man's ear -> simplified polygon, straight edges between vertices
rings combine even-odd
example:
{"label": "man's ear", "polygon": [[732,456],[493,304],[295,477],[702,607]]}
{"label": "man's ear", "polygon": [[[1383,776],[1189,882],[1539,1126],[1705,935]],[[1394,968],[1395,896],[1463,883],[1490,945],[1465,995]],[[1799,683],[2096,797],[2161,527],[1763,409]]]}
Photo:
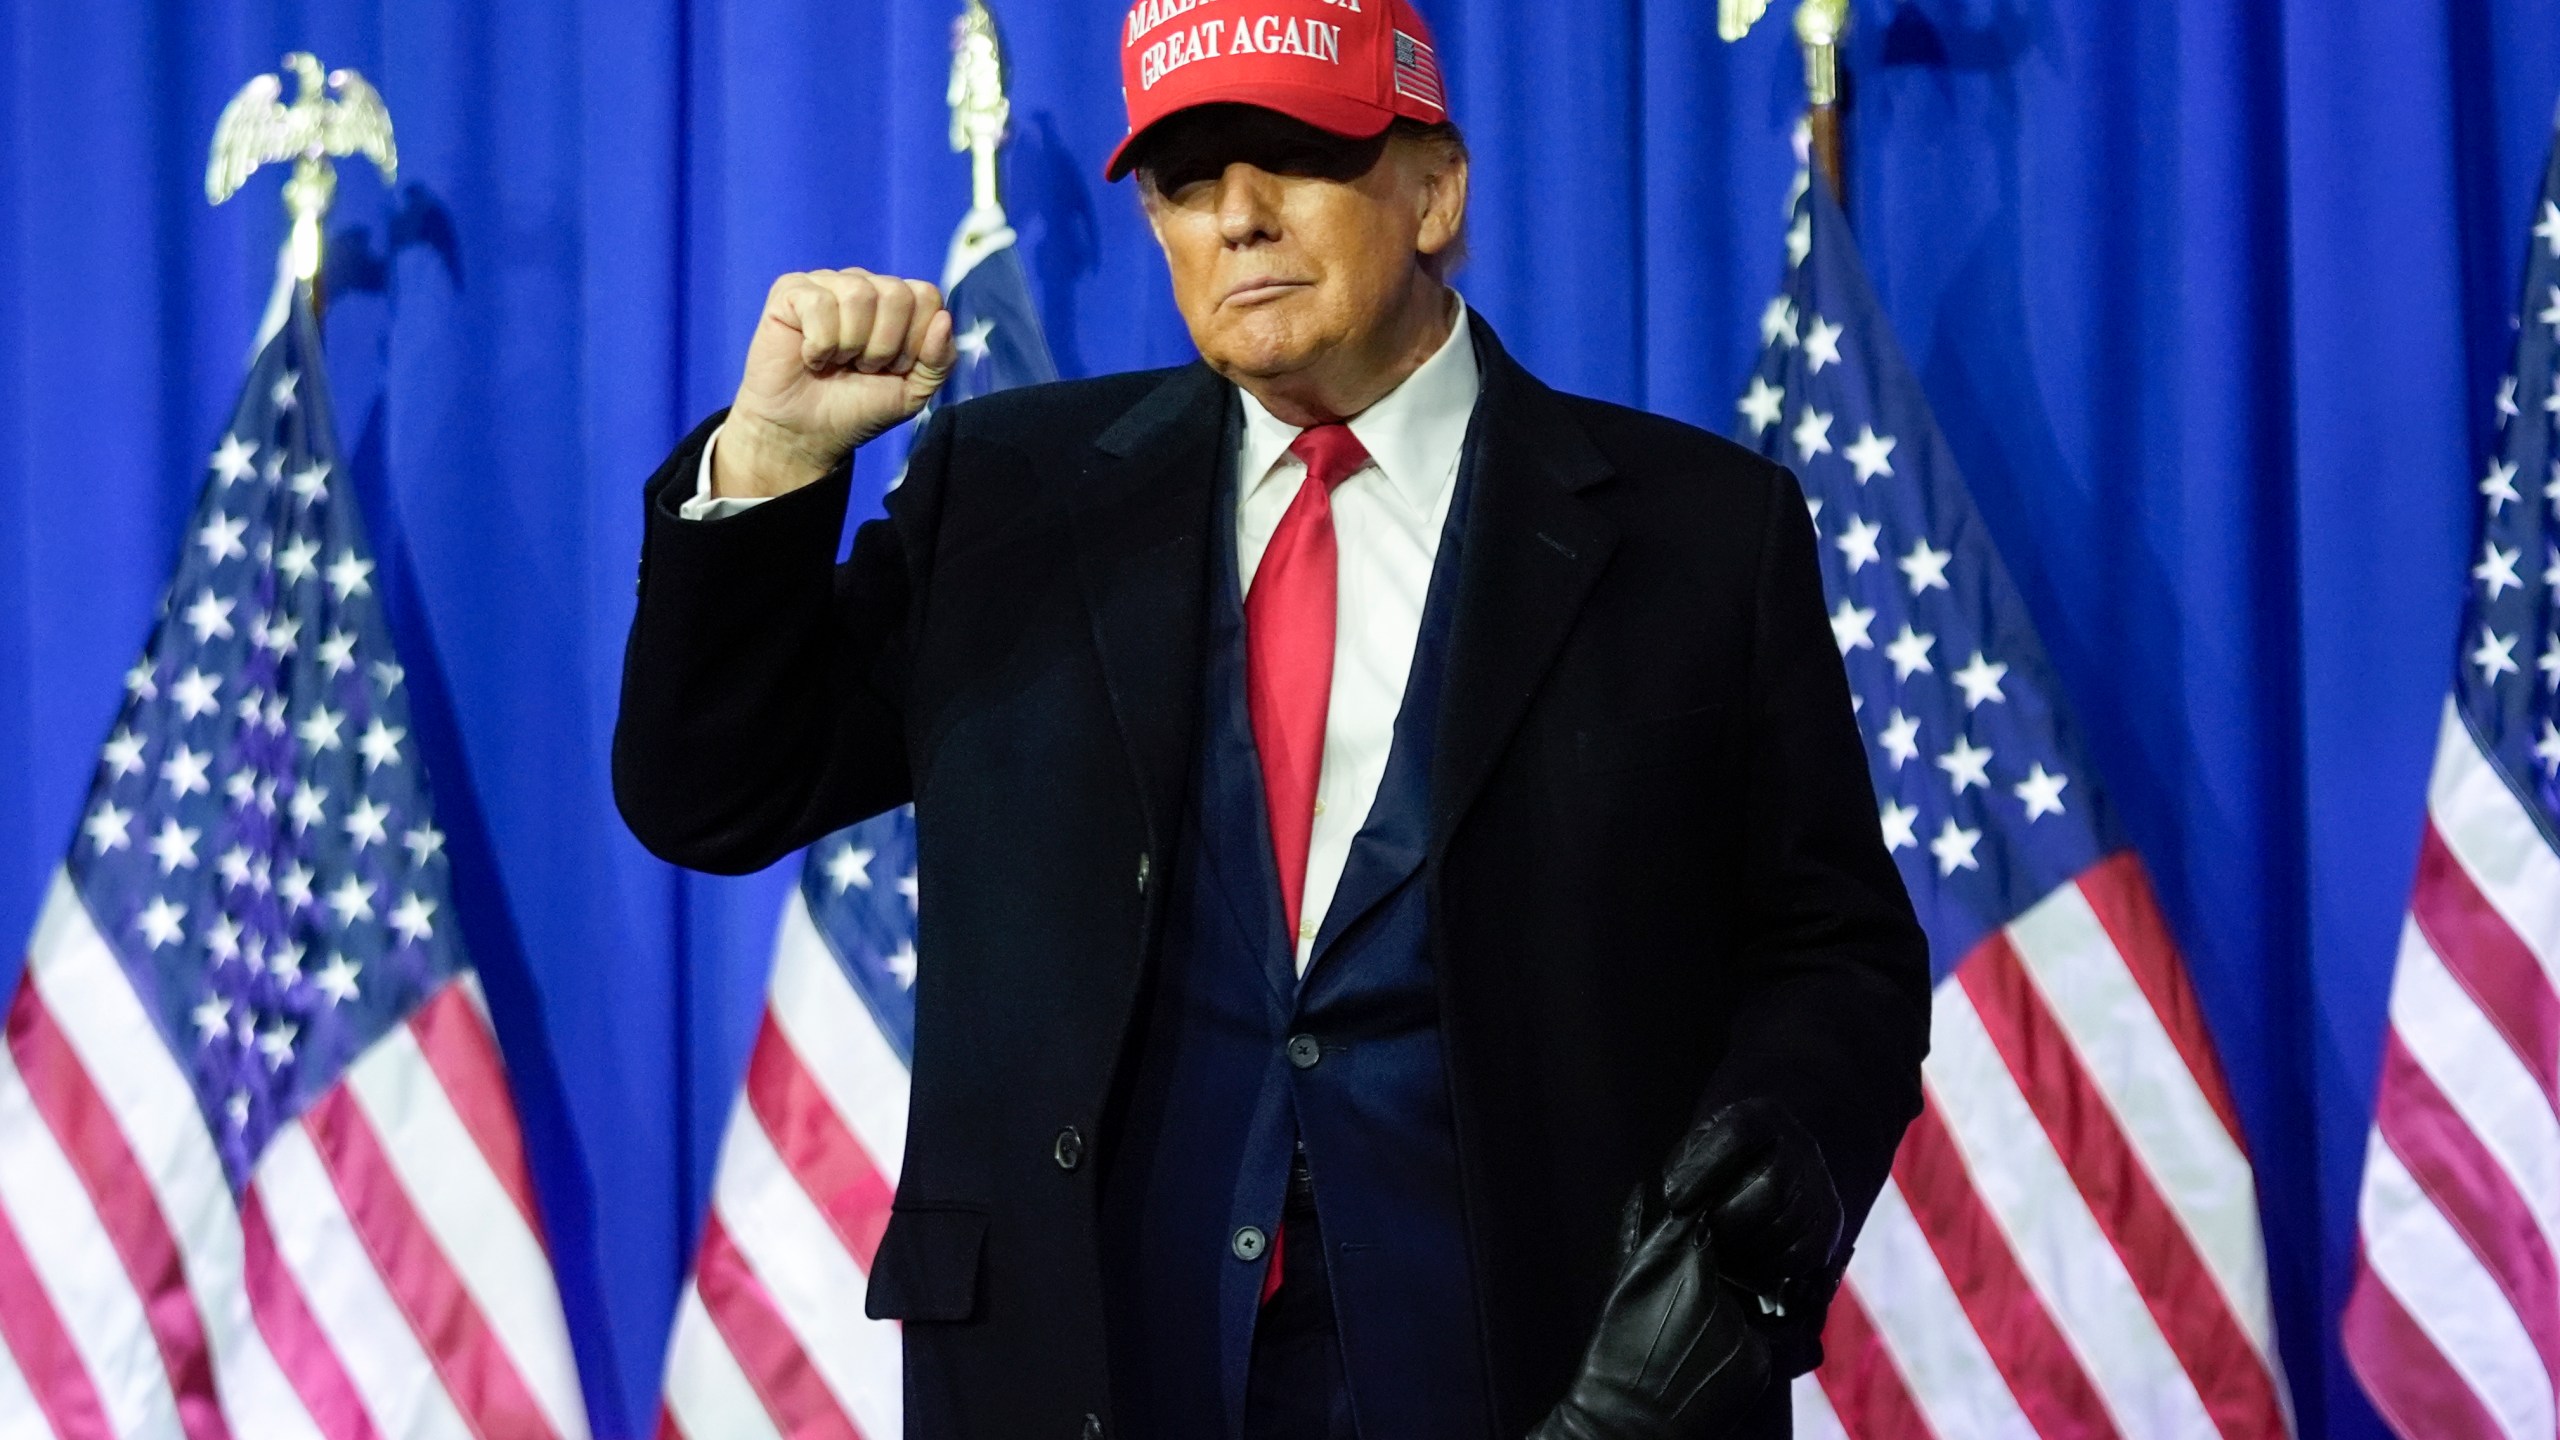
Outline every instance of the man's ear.
{"label": "man's ear", "polygon": [[1452,146],[1427,162],[1421,177],[1422,214],[1415,248],[1424,255],[1437,256],[1455,247],[1463,232],[1469,186],[1469,159],[1464,150]]}

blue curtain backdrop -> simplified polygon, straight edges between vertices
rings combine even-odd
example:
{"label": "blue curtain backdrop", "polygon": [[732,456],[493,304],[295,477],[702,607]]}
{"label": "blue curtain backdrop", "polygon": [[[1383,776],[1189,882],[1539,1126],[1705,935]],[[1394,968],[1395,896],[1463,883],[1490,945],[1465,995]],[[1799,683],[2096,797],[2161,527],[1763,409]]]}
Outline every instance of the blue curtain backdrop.
{"label": "blue curtain backdrop", "polygon": [[[765,285],[783,269],[849,263],[932,276],[967,193],[942,106],[952,0],[560,0],[553,4],[6,0],[0,235],[0,946],[13,956],[60,855],[246,352],[283,226],[270,177],[218,211],[201,196],[204,149],[223,101],[290,47],[366,71],[398,120],[398,185],[343,169],[328,328],[344,423],[456,868],[457,900],[516,1078],[599,1433],[646,1431],[664,1332],[749,1038],[786,874],[709,881],[652,862],[615,819],[605,765],[639,529],[638,484],[676,435],[729,393]],[[2046,637],[2192,963],[2258,1159],[2284,1346],[2306,1435],[2378,1435],[2333,1347],[2386,990],[2452,644],[2481,455],[2560,73],[2560,2],[2532,0],[1858,0],[1853,38],[1852,212],[1884,298]],[[1478,160],[1469,297],[1552,383],[1724,428],[1777,272],[1799,67],[1780,12],[1744,45],[1719,44],[1707,0],[1427,0]],[[1190,354],[1131,195],[1096,176],[1120,129],[1115,0],[996,0],[1016,64],[1009,199],[1064,373],[1180,362]]]}

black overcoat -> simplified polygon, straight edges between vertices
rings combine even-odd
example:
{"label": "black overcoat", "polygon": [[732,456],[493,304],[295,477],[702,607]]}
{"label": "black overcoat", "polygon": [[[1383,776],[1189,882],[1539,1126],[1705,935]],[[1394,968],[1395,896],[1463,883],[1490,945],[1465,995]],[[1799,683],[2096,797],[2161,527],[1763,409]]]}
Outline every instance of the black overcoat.
{"label": "black overcoat", "polygon": [[[752,871],[853,820],[913,800],[921,890],[914,1081],[904,1172],[871,1280],[871,1310],[906,1321],[910,1433],[936,1440],[1075,1439],[1111,1418],[1096,1231],[1097,1172],[1111,1161],[1113,1095],[1138,1029],[1199,709],[1209,544],[1234,544],[1233,517],[1212,512],[1232,387],[1200,365],[1005,391],[942,411],[919,442],[904,482],[836,564],[850,471],[725,520],[683,522],[709,420],[648,483],[646,540],[613,756],[617,802],[637,837],[670,862],[721,873]],[[1504,1434],[1521,1435],[1565,1388],[1610,1279],[1620,1205],[1703,1109],[1743,1095],[1776,1097],[1816,1135],[1854,1222],[1872,1201],[1918,1100],[1930,989],[1924,943],[1880,834],[1862,743],[1826,616],[1807,506],[1786,471],[1689,425],[1551,390],[1510,359],[1477,316],[1482,395],[1467,441],[1476,470],[1438,738],[1427,871],[1443,1032],[1495,1410]]]}

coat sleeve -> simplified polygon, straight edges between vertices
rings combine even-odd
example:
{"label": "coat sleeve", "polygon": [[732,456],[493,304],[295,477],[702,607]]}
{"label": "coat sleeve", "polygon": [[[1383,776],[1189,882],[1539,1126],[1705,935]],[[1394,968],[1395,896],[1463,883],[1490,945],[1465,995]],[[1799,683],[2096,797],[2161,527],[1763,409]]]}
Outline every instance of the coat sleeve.
{"label": "coat sleeve", "polygon": [[915,635],[921,620],[950,428],[948,412],[930,427],[911,457],[906,481],[889,494],[886,517],[858,527],[848,562],[835,564],[850,487],[851,458],[814,484],[723,519],[684,520],[677,509],[693,491],[704,442],[726,415],[713,414],[679,445],[648,484],[638,603],[626,649],[613,751],[614,796],[626,823],[652,854],[690,868],[734,875],[761,868],[828,832],[911,799],[902,709]]}
{"label": "coat sleeve", "polygon": [[1760,551],[1756,630],[1737,775],[1746,799],[1737,1004],[1725,1059],[1711,1078],[1699,1114],[1743,1097],[1764,1096],[1782,1103],[1817,1139],[1854,1233],[1887,1176],[1895,1149],[1920,1105],[1920,1066],[1928,1044],[1930,971],[1927,948],[1896,866],[1883,845],[1865,752],[1823,601],[1816,538],[1796,484],[1773,466]]}

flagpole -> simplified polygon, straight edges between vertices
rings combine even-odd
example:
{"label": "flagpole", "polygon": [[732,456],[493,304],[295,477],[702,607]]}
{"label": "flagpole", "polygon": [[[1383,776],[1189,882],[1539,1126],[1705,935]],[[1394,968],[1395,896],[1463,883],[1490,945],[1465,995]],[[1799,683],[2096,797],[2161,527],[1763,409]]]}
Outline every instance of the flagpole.
{"label": "flagpole", "polygon": [[1846,204],[1842,111],[1845,101],[1838,58],[1840,43],[1848,23],[1848,0],[1804,0],[1795,13],[1794,26],[1805,59],[1811,163],[1829,185],[1836,201]]}

